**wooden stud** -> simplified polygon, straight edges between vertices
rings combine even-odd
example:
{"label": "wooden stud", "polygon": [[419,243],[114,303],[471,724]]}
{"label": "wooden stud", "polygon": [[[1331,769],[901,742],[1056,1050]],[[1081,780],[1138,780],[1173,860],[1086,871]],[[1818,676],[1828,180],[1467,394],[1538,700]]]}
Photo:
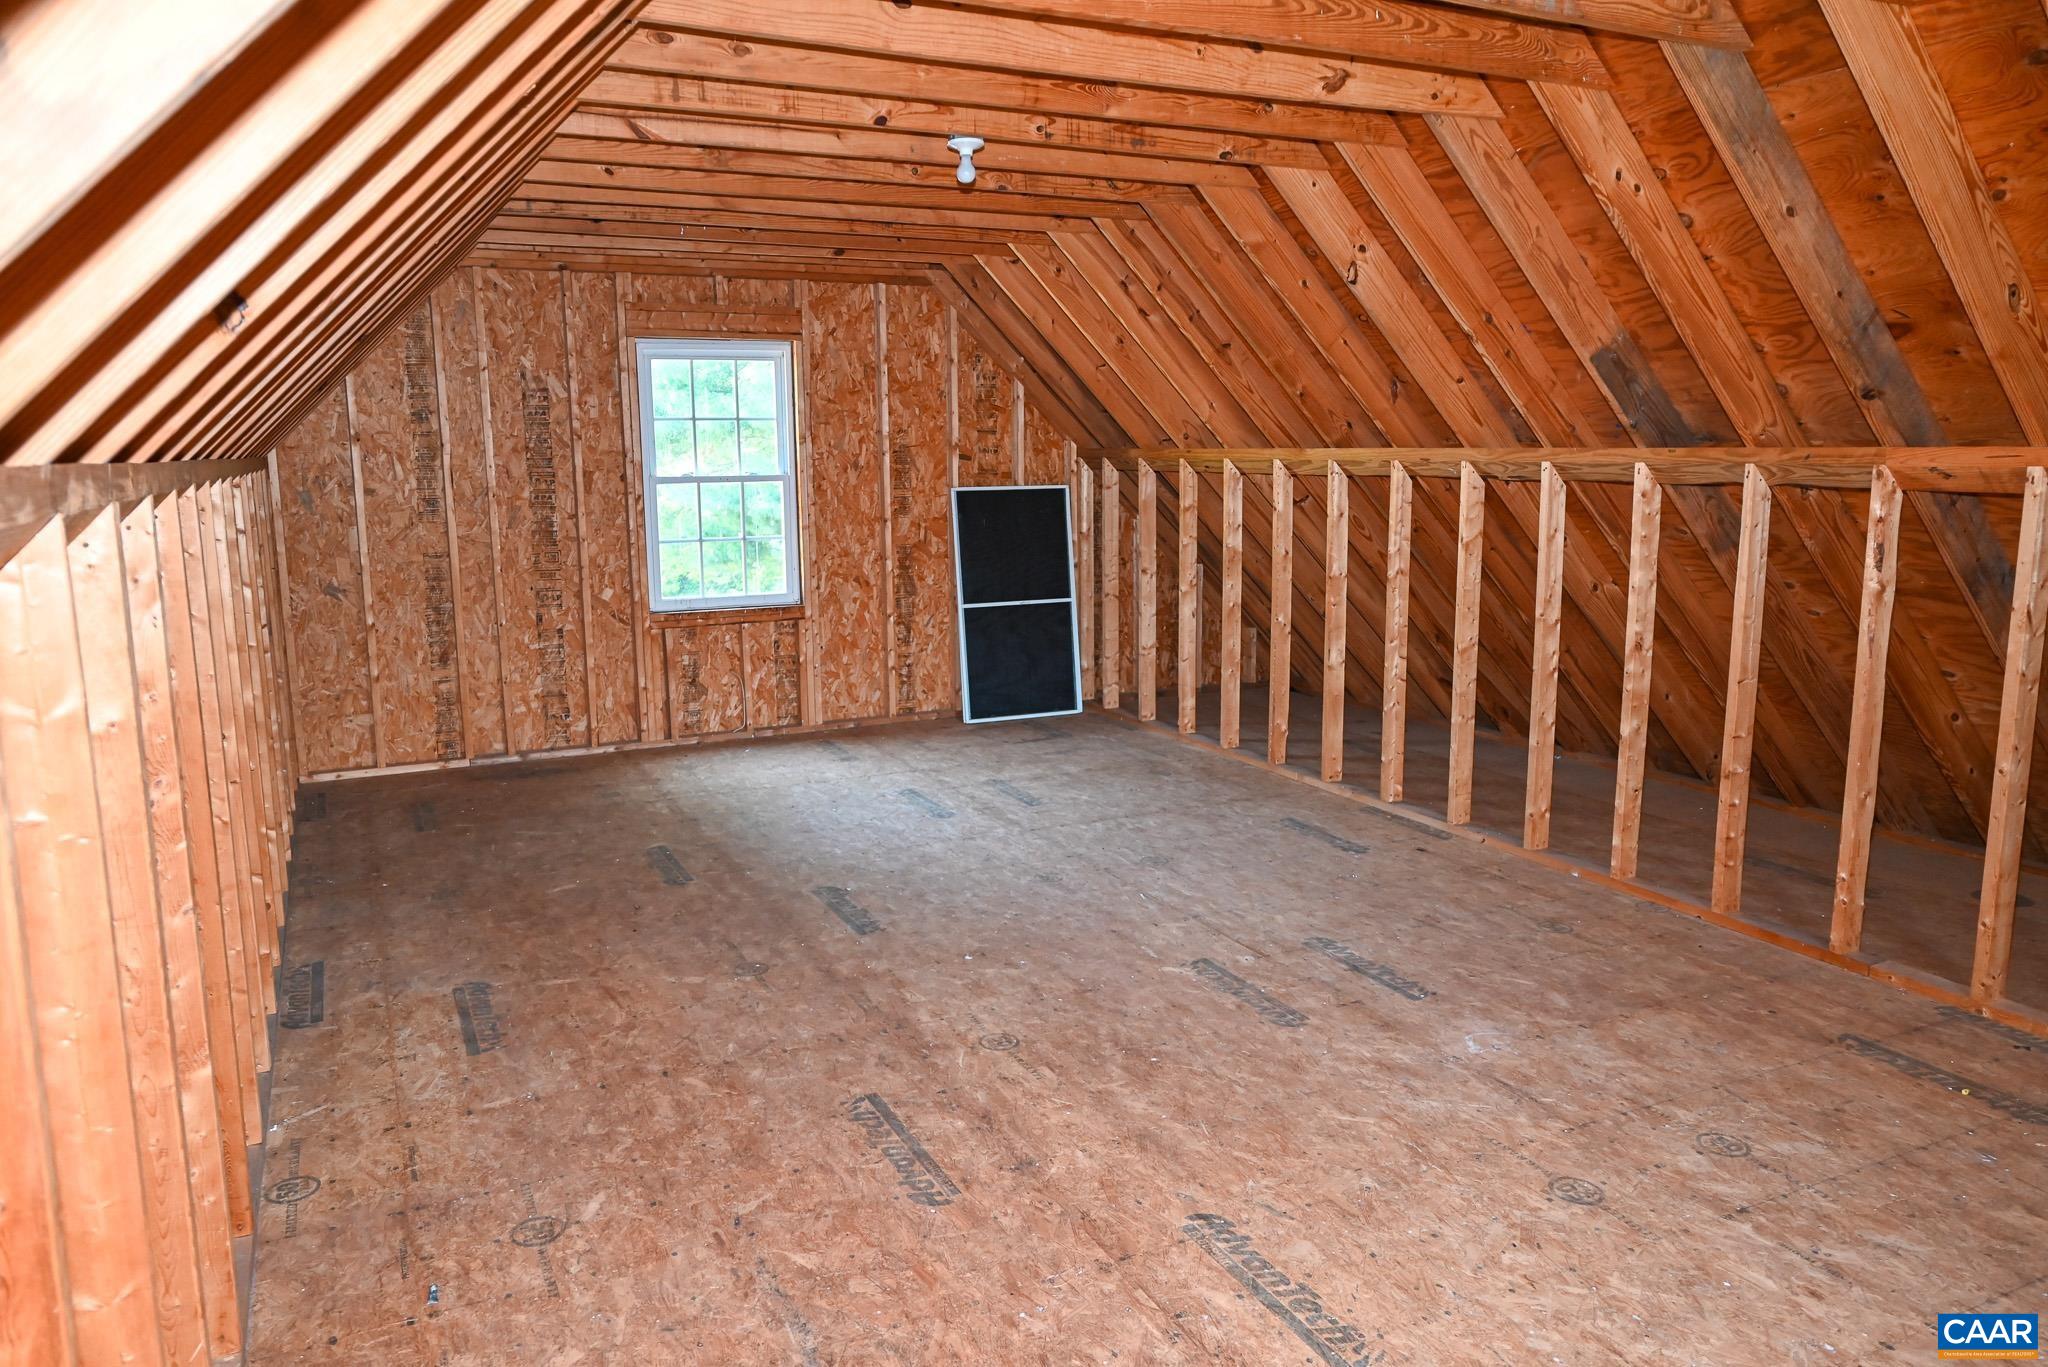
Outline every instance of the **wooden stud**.
{"label": "wooden stud", "polygon": [[1226,463],[1223,479],[1223,556],[1221,580],[1220,705],[1219,742],[1224,749],[1237,749],[1241,741],[1241,685],[1243,664],[1244,478],[1242,471],[1236,464]]}
{"label": "wooden stud", "polygon": [[1408,673],[1409,601],[1413,513],[1413,481],[1405,467],[1396,461],[1389,469],[1382,680],[1382,717],[1380,771],[1381,801],[1400,802],[1405,792],[1405,753]]}
{"label": "wooden stud", "polygon": [[1079,632],[1084,697],[1095,695],[1098,670],[1096,648],[1096,632],[1099,610],[1097,599],[1096,572],[1097,563],[1094,522],[1097,501],[1095,497],[1096,465],[1078,459],[1070,442],[1067,456],[1072,472],[1076,518],[1074,549],[1080,625]]}
{"label": "wooden stud", "polygon": [[1177,730],[1183,734],[1194,734],[1197,722],[1201,635],[1200,620],[1202,577],[1198,554],[1200,515],[1200,479],[1185,461],[1178,466],[1177,547],[1177,631],[1176,640]]}
{"label": "wooden stud", "polygon": [[1971,998],[1986,1005],[2006,996],[2045,643],[2048,639],[2048,468],[2029,469],[2021,526],[2000,709],[2000,724],[1971,982]]}
{"label": "wooden stud", "polygon": [[231,1040],[214,1040],[207,991],[208,966],[203,954],[186,817],[176,693],[167,645],[166,592],[159,564],[159,504],[145,499],[123,519],[121,529],[153,859],[179,1083],[180,1104],[209,1359],[225,1357],[238,1350],[240,1326],[216,1070],[234,1067],[235,1048]]}
{"label": "wooden stud", "polygon": [[0,582],[0,759],[4,769],[42,1081],[48,1104],[62,1231],[80,1359],[86,1362],[161,1361],[166,1356],[156,1313],[158,1293],[150,1259],[151,1245],[121,1009],[122,994],[102,858],[77,630],[72,611],[63,523],[53,519],[19,553]]}
{"label": "wooden stud", "polygon": [[1156,720],[1158,699],[1158,483],[1156,467],[1142,466],[1137,477],[1137,573],[1136,577],[1137,681],[1138,716],[1142,720]]}
{"label": "wooden stud", "polygon": [[[178,495],[158,503],[155,515],[173,713],[177,716],[178,774],[185,834],[189,846],[196,929],[200,949],[207,1038],[214,1067],[212,1079],[219,1116],[217,1147],[223,1171],[230,1231],[236,1237],[254,1232],[245,1132],[243,1080],[256,1076],[252,1042],[246,1038],[246,1020],[237,1010],[238,931],[224,887],[213,812],[196,640],[205,637],[203,585],[197,598],[186,551],[190,496]],[[238,1342],[240,1317],[234,1312],[228,1328]]]}
{"label": "wooden stud", "polygon": [[1561,647],[1561,620],[1567,525],[1567,490],[1553,466],[1547,464],[1542,477],[1535,591],[1532,609],[1533,628],[1531,696],[1529,716],[1523,843],[1529,849],[1548,849],[1551,826]]}
{"label": "wooden stud", "polygon": [[1861,944],[1872,829],[1875,816],[1889,645],[1898,572],[1901,490],[1888,471],[1877,471],[1870,494],[1848,752],[1830,938],[1830,949],[1839,954],[1856,954]]}
{"label": "wooden stud", "polygon": [[1449,773],[1446,822],[1453,826],[1468,824],[1471,819],[1474,764],[1486,488],[1484,478],[1467,462],[1460,469],[1455,612],[1452,655],[1453,673],[1449,747]]}
{"label": "wooden stud", "polygon": [[72,613],[76,622],[91,757],[90,776],[98,811],[98,834],[121,989],[118,1009],[127,1039],[128,1085],[131,1091],[156,1292],[155,1310],[170,1361],[189,1362],[205,1358],[202,1298],[162,920],[154,863],[117,505],[108,505],[79,531],[68,547]]}
{"label": "wooden stud", "polygon": [[1113,710],[1120,705],[1119,684],[1121,649],[1119,615],[1120,575],[1119,563],[1121,478],[1116,468],[1105,462],[1101,468],[1101,523],[1098,536],[1101,559],[1101,617],[1099,674],[1102,706]]}
{"label": "wooden stud", "polygon": [[1332,462],[1326,469],[1325,526],[1326,555],[1323,630],[1322,710],[1320,772],[1324,782],[1339,782],[1343,774],[1348,608],[1347,578],[1351,535],[1349,509],[1350,479],[1342,468]]}
{"label": "wooden stud", "polygon": [[1735,916],[1739,909],[1757,703],[1772,491],[1762,471],[1753,465],[1745,472],[1724,719],[1711,906],[1717,915]]}
{"label": "wooden stud", "polygon": [[1271,462],[1271,549],[1268,687],[1268,762],[1277,766],[1287,762],[1292,692],[1292,623],[1294,528],[1293,524],[1294,500],[1291,472],[1282,460]]}
{"label": "wooden stud", "polygon": [[[0,1297],[0,1345],[10,1362],[68,1364],[77,1362],[69,1277],[59,1216],[58,1178],[47,1099],[37,1055],[37,1028],[11,834],[0,828],[0,1095],[8,1098],[8,1122],[0,1127],[0,1262],[8,1294]],[[0,566],[0,604],[19,601],[21,593],[17,566]],[[8,611],[0,605],[0,649],[10,653]]]}
{"label": "wooden stud", "polygon": [[1647,464],[1638,463],[1633,487],[1627,613],[1624,646],[1624,677],[1619,720],[1614,820],[1610,856],[1610,873],[1617,879],[1633,879],[1636,873],[1640,842],[1643,788],[1650,715],[1652,668],[1657,609],[1657,579],[1663,491]]}

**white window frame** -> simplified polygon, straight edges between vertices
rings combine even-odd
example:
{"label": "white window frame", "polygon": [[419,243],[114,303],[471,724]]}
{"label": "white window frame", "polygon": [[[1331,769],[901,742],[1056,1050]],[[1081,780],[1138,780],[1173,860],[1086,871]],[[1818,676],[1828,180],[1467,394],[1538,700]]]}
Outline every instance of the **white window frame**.
{"label": "white window frame", "polygon": [[[697,613],[800,605],[803,601],[800,500],[794,406],[794,346],[790,341],[728,338],[642,338],[635,338],[636,381],[644,512],[645,564],[650,610],[655,613]],[[776,372],[779,478],[783,486],[785,589],[782,593],[665,598],[661,591],[658,489],[663,485],[731,483],[768,480],[766,475],[699,475],[666,477],[656,474],[652,373],[654,360],[773,360]]]}

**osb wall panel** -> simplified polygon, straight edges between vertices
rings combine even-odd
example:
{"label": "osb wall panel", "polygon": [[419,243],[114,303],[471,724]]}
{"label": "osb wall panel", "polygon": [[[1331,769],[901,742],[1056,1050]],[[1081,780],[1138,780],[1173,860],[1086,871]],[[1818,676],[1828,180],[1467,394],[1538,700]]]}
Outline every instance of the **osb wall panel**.
{"label": "osb wall panel", "polygon": [[[277,450],[298,676],[294,704],[310,773],[700,737],[947,710],[958,706],[949,490],[955,483],[1066,482],[1069,446],[929,289],[907,286],[473,267],[458,270],[368,354]],[[806,553],[802,610],[658,617],[647,610],[632,340],[639,335],[784,337],[799,343],[799,518]]]}

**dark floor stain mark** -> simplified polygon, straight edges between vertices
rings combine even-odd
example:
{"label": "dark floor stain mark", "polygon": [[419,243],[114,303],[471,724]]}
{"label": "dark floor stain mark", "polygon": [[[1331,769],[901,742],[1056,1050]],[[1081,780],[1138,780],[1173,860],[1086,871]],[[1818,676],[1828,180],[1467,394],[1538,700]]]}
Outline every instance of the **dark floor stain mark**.
{"label": "dark floor stain mark", "polygon": [[2048,1126],[2048,1106],[2027,1101],[1912,1056],[1901,1053],[1860,1035],[1842,1034],[1837,1040],[1852,1051],[1882,1063],[1908,1076],[1935,1083],[1947,1090],[1967,1096],[1978,1103],[2032,1125]]}
{"label": "dark floor stain mark", "polygon": [[503,1042],[502,1023],[494,1008],[491,984],[479,981],[472,981],[453,988],[453,994],[466,1053],[473,1056],[499,1049]]}
{"label": "dark floor stain mark", "polygon": [[1027,807],[1037,807],[1043,805],[1043,799],[1006,780],[993,779],[988,782],[996,791]]}
{"label": "dark floor stain mark", "polygon": [[949,819],[956,815],[953,811],[928,795],[914,788],[899,789],[899,796],[923,812],[926,816],[936,819]]}
{"label": "dark floor stain mark", "polygon": [[1368,958],[1337,941],[1324,937],[1313,937],[1303,941],[1304,947],[1322,954],[1348,969],[1412,1001],[1423,1001],[1434,995],[1431,990],[1399,974],[1388,965]]}
{"label": "dark floor stain mark", "polygon": [[293,968],[285,977],[279,1024],[282,1029],[306,1029],[324,1022],[324,960]]}
{"label": "dark floor stain mark", "polygon": [[296,819],[303,821],[316,821],[325,819],[328,814],[328,795],[325,791],[299,793],[295,806]]}
{"label": "dark floor stain mark", "polygon": [[649,863],[666,886],[684,886],[693,882],[694,878],[669,846],[664,844],[649,847],[646,853]]}
{"label": "dark floor stain mark", "polygon": [[1365,1334],[1326,1309],[1318,1292],[1286,1275],[1272,1261],[1258,1252],[1250,1236],[1237,1230],[1232,1220],[1216,1214],[1189,1213],[1181,1231],[1330,1367],[1370,1367],[1374,1360]]}
{"label": "dark floor stain mark", "polygon": [[1272,1024],[1294,1029],[1304,1025],[1308,1019],[1304,1013],[1283,1004],[1255,985],[1211,959],[1202,958],[1191,962],[1188,968],[1215,988],[1251,1006],[1260,1018]]}
{"label": "dark floor stain mark", "polygon": [[411,819],[414,830],[418,832],[430,832],[438,829],[438,819],[435,805],[430,802],[421,802],[413,805],[410,810]]}
{"label": "dark floor stain mark", "polygon": [[850,762],[854,760],[855,756],[852,750],[841,742],[834,740],[825,740],[820,743],[821,747],[836,760],[840,762]]}
{"label": "dark floor stain mark", "polygon": [[813,890],[815,896],[856,935],[865,936],[880,930],[881,926],[870,913],[856,903],[848,889],[835,886],[821,886]]}
{"label": "dark floor stain mark", "polygon": [[1310,837],[1346,853],[1361,854],[1368,853],[1370,847],[1314,824],[1294,817],[1282,818],[1280,825]]}

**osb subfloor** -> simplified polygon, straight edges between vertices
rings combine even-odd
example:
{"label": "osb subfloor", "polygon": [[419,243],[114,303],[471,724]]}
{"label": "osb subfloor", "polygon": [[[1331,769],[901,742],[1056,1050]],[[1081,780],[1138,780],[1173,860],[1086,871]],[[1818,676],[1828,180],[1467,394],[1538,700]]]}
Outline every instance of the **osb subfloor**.
{"label": "osb subfloor", "polygon": [[[1879,831],[1873,841],[1867,894],[1863,958],[1967,987],[1971,977],[1983,849]],[[1743,919],[1824,947],[1828,944],[1839,836],[1835,814],[1774,804],[1767,799],[1751,803],[1740,912]],[[1713,786],[1650,771],[1645,788],[1639,877],[1646,886],[1701,906],[1711,901],[1717,792]],[[1555,763],[1551,853],[1605,872],[1610,858],[1615,777],[1612,760],[1562,754]],[[1480,729],[1475,750],[1473,826],[1520,844],[1525,806],[1526,740]],[[2048,1011],[2048,878],[2031,865],[2022,874],[2007,997],[2018,1004]],[[1448,784],[1448,727],[1419,717],[1408,724],[1406,806],[1435,818],[1443,818]],[[1375,796],[1379,788],[1380,718],[1377,707],[1353,703],[1346,708],[1343,784]],[[1289,768],[1312,777],[1320,773],[1320,697],[1295,693],[1290,713]],[[1241,747],[1261,759],[1267,754],[1267,691],[1246,686],[1241,699]],[[1219,739],[1220,695],[1212,686],[1197,694],[1197,733],[1213,742]],[[1162,726],[1174,727],[1176,701],[1168,675],[1157,709]],[[1136,719],[1136,695],[1125,693],[1121,710]]]}
{"label": "osb subfloor", "polygon": [[1834,1364],[1930,1360],[1937,1312],[2036,1308],[2048,1279],[2048,1057],[1994,1028],[1890,989],[1103,716],[992,727],[946,724],[327,785],[299,828],[291,966],[321,965],[322,1019],[282,1033],[255,1291],[255,1364],[921,1363]]}

